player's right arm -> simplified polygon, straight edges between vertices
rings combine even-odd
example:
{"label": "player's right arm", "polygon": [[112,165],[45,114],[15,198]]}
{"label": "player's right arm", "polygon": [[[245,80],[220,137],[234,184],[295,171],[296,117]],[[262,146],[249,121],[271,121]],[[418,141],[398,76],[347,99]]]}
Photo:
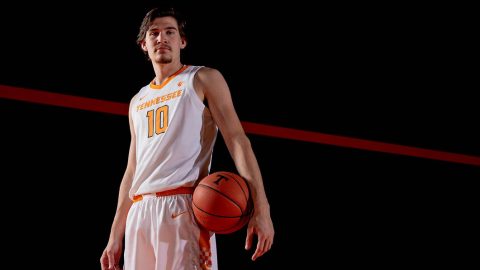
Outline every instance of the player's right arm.
{"label": "player's right arm", "polygon": [[107,246],[103,252],[100,261],[102,270],[120,269],[119,263],[123,250],[123,239],[125,232],[127,214],[132,204],[132,202],[129,196],[129,191],[131,187],[136,167],[136,145],[135,147],[136,136],[134,130],[131,113],[133,101],[134,101],[136,96],[130,101],[129,116],[129,122],[131,137],[127,166],[120,185],[116,213],[111,228],[109,239]]}

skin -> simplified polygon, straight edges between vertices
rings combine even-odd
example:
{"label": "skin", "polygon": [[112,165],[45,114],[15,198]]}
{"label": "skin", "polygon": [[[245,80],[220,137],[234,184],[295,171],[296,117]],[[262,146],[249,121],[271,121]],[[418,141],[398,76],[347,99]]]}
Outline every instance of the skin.
{"label": "skin", "polygon": [[[254,204],[254,212],[249,222],[247,232],[245,247],[248,250],[253,246],[255,234],[257,239],[256,248],[251,260],[255,260],[271,249],[274,237],[274,229],[270,214],[269,204],[267,199],[259,166],[249,140],[244,131],[233,104],[229,88],[223,76],[218,70],[210,68],[202,68],[197,72],[194,82],[195,91],[201,100],[208,100],[209,108],[218,127],[240,175],[246,179],[249,183]],[[183,66],[180,60],[180,52],[188,43],[180,36],[177,21],[172,17],[161,17],[154,20],[146,35],[141,47],[148,55],[152,63],[156,76],[154,80],[155,84],[160,85]],[[129,114],[131,141],[127,167],[121,183],[116,214],[112,226],[109,241],[100,259],[102,270],[113,269],[121,269],[118,265],[122,254],[122,242],[125,232],[126,218],[132,202],[128,196],[136,166],[135,153],[135,134],[130,112]],[[132,98],[130,110],[136,97]]]}

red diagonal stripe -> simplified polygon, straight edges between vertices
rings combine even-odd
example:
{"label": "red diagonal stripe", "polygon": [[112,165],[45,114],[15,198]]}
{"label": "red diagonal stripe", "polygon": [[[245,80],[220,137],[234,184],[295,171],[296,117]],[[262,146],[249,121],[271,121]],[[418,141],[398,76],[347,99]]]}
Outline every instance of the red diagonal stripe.
{"label": "red diagonal stripe", "polygon": [[[373,141],[321,133],[267,125],[243,121],[242,124],[246,132],[251,134],[316,143],[380,152],[424,158],[471,165],[480,166],[480,157],[427,149]],[[128,115],[128,104],[117,102],[105,101],[89,98],[73,96],[9,86],[0,85],[0,98],[5,98],[50,105],[58,106],[122,115]]]}
{"label": "red diagonal stripe", "polygon": [[128,104],[118,102],[106,101],[90,98],[80,97],[62,94],[48,92],[23,88],[0,85],[0,98],[5,98],[18,100],[49,105],[65,107],[86,110],[91,111],[108,113],[120,115],[128,115]]}
{"label": "red diagonal stripe", "polygon": [[426,149],[395,144],[379,142],[368,140],[347,137],[294,129],[247,122],[242,122],[245,131],[252,134],[288,139],[339,146],[344,147],[395,154],[411,156],[466,164],[480,166],[480,157]]}

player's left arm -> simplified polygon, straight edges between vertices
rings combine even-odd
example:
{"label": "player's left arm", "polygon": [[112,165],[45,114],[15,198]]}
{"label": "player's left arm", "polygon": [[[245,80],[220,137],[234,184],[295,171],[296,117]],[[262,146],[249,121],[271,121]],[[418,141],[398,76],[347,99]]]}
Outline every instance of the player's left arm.
{"label": "player's left arm", "polygon": [[274,236],[274,230],[272,221],[270,215],[270,208],[265,191],[261,174],[258,163],[249,140],[244,131],[233,104],[229,88],[223,76],[218,70],[209,68],[202,68],[197,72],[194,85],[197,93],[201,99],[205,98],[208,102],[208,106],[228,148],[239,174],[246,179],[250,186],[254,207],[254,212],[247,229],[246,250],[250,249],[255,233],[257,236],[257,247],[251,259],[254,260],[261,256],[271,248]]}

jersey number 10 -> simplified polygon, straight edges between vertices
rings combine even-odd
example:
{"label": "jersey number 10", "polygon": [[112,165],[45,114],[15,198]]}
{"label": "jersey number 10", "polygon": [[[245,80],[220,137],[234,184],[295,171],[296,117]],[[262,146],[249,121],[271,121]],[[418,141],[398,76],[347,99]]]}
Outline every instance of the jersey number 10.
{"label": "jersey number 10", "polygon": [[158,135],[165,132],[168,126],[168,107],[169,106],[165,105],[161,107],[160,107],[155,110],[153,110],[147,111],[148,127],[148,138],[152,137],[154,134],[154,130],[157,135]]}

